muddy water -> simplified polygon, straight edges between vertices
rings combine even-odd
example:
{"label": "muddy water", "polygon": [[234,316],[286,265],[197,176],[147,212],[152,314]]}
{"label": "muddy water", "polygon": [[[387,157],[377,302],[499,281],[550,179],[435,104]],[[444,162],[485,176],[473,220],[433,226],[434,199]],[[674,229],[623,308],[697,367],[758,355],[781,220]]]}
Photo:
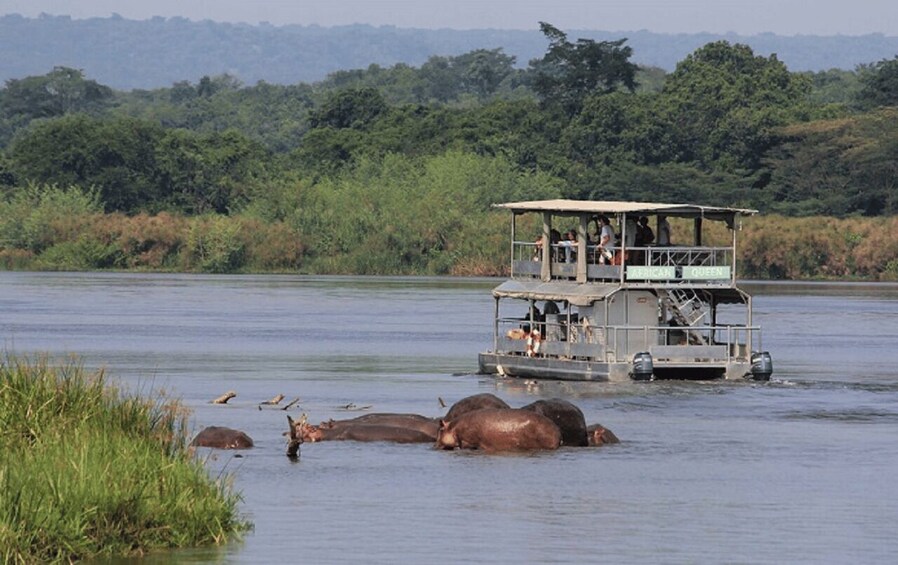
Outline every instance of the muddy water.
{"label": "muddy water", "polygon": [[[231,452],[204,452],[211,474],[230,473],[244,499],[242,511],[256,526],[242,542],[211,550],[180,551],[143,562],[308,563],[530,562],[689,563],[873,563],[890,562],[898,552],[894,526],[898,521],[898,486],[898,285],[790,284],[746,285],[755,295],[755,322],[764,327],[764,347],[774,355],[775,375],[772,382],[586,384],[521,382],[475,376],[476,353],[490,344],[491,280],[395,278],[224,277],[165,275],[0,273],[0,338],[6,351],[81,354],[87,367],[104,366],[113,377],[143,392],[163,388],[194,409],[194,426],[221,425],[244,429],[258,446],[236,458]],[[549,454],[502,456],[436,451],[424,445],[330,443],[303,446],[301,459],[293,464],[283,456],[287,414],[307,413],[312,420],[354,416],[365,410],[443,414],[441,405],[478,392],[494,392],[516,407],[542,397],[564,396],[580,406],[590,422],[602,422],[622,438],[623,444],[599,449],[565,449]],[[290,412],[258,405],[276,393],[301,400]],[[208,402],[231,388],[239,395],[224,406]]]}

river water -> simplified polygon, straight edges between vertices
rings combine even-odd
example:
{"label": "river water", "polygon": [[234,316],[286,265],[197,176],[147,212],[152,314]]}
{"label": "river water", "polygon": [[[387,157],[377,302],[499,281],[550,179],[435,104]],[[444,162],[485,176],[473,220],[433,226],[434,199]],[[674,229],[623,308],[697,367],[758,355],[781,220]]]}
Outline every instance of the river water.
{"label": "river water", "polygon": [[[491,343],[492,280],[483,279],[32,273],[0,273],[0,338],[7,353],[79,354],[88,368],[103,367],[124,386],[146,393],[162,389],[192,408],[195,431],[212,424],[243,429],[255,440],[256,448],[242,453],[201,451],[212,474],[230,473],[243,497],[242,512],[256,526],[243,540],[220,548],[171,552],[141,562],[228,563],[448,563],[471,562],[498,563],[886,563],[898,558],[898,330],[898,285],[852,284],[745,284],[755,296],[755,322],[764,328],[764,346],[773,356],[775,372],[771,382],[537,383],[475,376],[476,354]],[[369,411],[414,412],[436,416],[458,398],[491,391],[517,407],[539,398],[564,397],[579,405],[590,423],[601,422],[623,439],[620,445],[528,455],[501,456],[437,451],[428,446],[335,442],[304,445],[298,463],[284,457],[286,415],[308,414],[311,421],[354,416]],[[258,405],[277,394],[301,400],[289,411]],[[212,405],[209,401],[230,389],[238,394],[227,405]]]}

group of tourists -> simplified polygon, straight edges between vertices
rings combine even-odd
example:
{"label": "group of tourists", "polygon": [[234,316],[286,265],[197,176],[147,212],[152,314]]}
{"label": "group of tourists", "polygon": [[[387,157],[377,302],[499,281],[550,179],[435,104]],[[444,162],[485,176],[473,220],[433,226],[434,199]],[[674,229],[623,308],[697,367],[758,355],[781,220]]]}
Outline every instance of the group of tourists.
{"label": "group of tourists", "polygon": [[[625,220],[625,235],[624,248],[628,249],[645,247],[651,245],[665,246],[670,245],[670,224],[665,216],[658,216],[658,239],[649,224],[649,217],[641,216],[635,221],[629,217]],[[615,249],[622,247],[620,237],[615,232],[608,217],[604,215],[597,215],[590,219],[595,225],[593,236],[588,238],[587,245],[591,252],[591,262],[602,264],[615,264]],[[568,263],[575,262],[578,245],[577,230],[571,229],[563,234],[556,229],[550,231],[550,244],[554,260]],[[535,260],[540,260],[542,253],[542,237],[536,240],[536,249]]]}

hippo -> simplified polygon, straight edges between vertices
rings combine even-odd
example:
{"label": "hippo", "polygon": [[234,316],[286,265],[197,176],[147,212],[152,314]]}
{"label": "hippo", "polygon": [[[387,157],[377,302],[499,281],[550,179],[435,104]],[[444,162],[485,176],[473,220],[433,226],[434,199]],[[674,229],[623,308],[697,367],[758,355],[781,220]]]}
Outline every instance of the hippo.
{"label": "hippo", "polygon": [[528,410],[505,408],[486,408],[463,414],[453,420],[442,420],[436,447],[443,449],[478,449],[489,452],[548,450],[557,449],[561,443],[561,432],[557,425],[545,416]]}
{"label": "hippo", "polygon": [[558,398],[547,400],[538,400],[521,408],[541,414],[552,420],[560,428],[562,435],[562,445],[580,447],[588,446],[587,428],[584,415],[580,409],[569,401]]}
{"label": "hippo", "polygon": [[607,444],[613,444],[620,443],[620,441],[614,433],[606,428],[599,424],[594,424],[587,427],[587,433],[590,446],[599,446]]}
{"label": "hippo", "polygon": [[361,423],[343,422],[337,425],[330,426],[326,423],[320,426],[315,426],[303,423],[297,424],[295,436],[299,437],[301,442],[338,441],[361,441],[365,442],[384,441],[399,443],[429,443],[434,441],[434,435],[413,428],[374,423]]}
{"label": "hippo", "polygon": [[205,428],[192,440],[191,445],[195,446],[216,448],[221,449],[248,449],[254,446],[253,441],[247,434],[241,431],[225,427],[214,426],[210,426]]}
{"label": "hippo", "polygon": [[427,434],[432,440],[436,440],[439,429],[439,420],[416,414],[407,413],[372,413],[350,419],[342,420],[331,420],[321,423],[319,428],[330,429],[344,428],[350,426],[357,426],[361,424],[370,425],[382,425],[415,430]]}
{"label": "hippo", "polygon": [[445,417],[446,420],[453,420],[466,413],[477,410],[488,408],[511,408],[508,404],[498,397],[490,393],[482,393],[461,399],[451,406]]}

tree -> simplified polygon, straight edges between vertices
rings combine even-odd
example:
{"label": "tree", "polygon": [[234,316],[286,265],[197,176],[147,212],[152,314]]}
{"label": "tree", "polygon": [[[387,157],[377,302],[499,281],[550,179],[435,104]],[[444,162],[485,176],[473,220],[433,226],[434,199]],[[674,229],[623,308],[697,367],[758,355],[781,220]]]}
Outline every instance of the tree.
{"label": "tree", "polygon": [[317,109],[310,113],[309,121],[312,128],[327,127],[338,129],[346,128],[364,129],[369,125],[379,116],[387,110],[386,102],[376,88],[365,88],[340,90],[332,95]]}
{"label": "tree", "polygon": [[38,123],[16,140],[9,150],[10,166],[20,180],[64,186],[97,187],[107,211],[134,211],[159,198],[154,179],[155,169],[154,148],[162,133],[161,128],[148,122],[127,118],[104,121],[81,114],[72,114]]}
{"label": "tree", "polygon": [[111,89],[92,80],[85,79],[81,70],[58,66],[46,75],[8,80],[2,97],[3,105],[3,112],[9,116],[20,115],[29,119],[55,117],[74,112],[95,112],[105,107],[114,95]]}
{"label": "tree", "polygon": [[530,62],[530,70],[534,74],[533,88],[544,103],[560,105],[570,115],[576,114],[580,109],[587,95],[599,93],[611,93],[623,87],[632,92],[636,87],[635,77],[638,66],[628,60],[633,52],[629,46],[625,46],[626,38],[615,41],[597,41],[579,38],[576,43],[569,42],[565,33],[545,22],[540,22],[540,30],[551,41],[545,57]]}
{"label": "tree", "polygon": [[794,75],[773,55],[766,57],[756,56],[747,45],[732,45],[724,40],[707,44],[685,58],[667,79],[661,96],[659,113],[672,139],[672,156],[676,161],[697,163],[706,168],[744,169],[750,171],[758,168],[764,153],[774,142],[774,129],[802,116],[810,86],[807,77]]}
{"label": "tree", "polygon": [[884,59],[878,62],[871,67],[862,67],[861,72],[862,87],[857,97],[863,107],[870,108],[881,106],[898,106],[898,55],[892,59]]}

